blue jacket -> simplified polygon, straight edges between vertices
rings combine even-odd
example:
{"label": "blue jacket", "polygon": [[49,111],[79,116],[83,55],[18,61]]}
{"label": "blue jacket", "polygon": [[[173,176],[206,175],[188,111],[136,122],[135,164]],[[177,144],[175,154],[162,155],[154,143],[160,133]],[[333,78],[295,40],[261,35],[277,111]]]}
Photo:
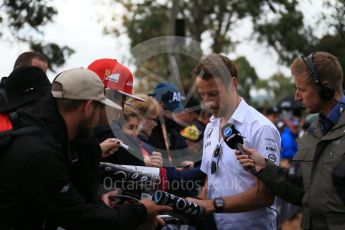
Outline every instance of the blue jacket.
{"label": "blue jacket", "polygon": [[288,128],[286,126],[281,134],[281,159],[291,159],[293,158],[297,151],[297,144],[296,140],[297,136]]}

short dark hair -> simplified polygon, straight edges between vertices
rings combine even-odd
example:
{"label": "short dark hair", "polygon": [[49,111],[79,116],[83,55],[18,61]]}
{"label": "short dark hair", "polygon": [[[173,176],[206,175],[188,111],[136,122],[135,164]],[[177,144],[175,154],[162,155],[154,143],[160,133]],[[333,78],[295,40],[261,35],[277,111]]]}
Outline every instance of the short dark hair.
{"label": "short dark hair", "polygon": [[80,100],[66,99],[56,98],[56,101],[59,109],[64,112],[71,112],[78,109],[84,102],[87,102],[84,100]]}
{"label": "short dark hair", "polygon": [[212,54],[203,58],[200,62],[192,71],[193,78],[194,77],[199,77],[204,80],[209,80],[213,78],[220,78],[224,83],[228,83],[232,77],[238,78],[238,69],[234,62],[225,56],[218,54]]}
{"label": "short dark hair", "polygon": [[[57,105],[60,110],[64,112],[71,112],[76,110],[84,103],[88,101],[86,100],[79,100],[69,99],[59,98],[55,98],[56,100]],[[91,101],[94,103],[94,107],[97,108],[102,108],[105,106],[104,104],[97,101]]]}
{"label": "short dark hair", "polygon": [[36,58],[37,59],[42,61],[46,63],[48,63],[48,61],[46,57],[42,54],[38,52],[32,51],[27,51],[29,52],[25,52],[19,55],[15,62],[14,67],[15,68],[19,67],[20,66],[31,66],[32,62],[32,60]]}

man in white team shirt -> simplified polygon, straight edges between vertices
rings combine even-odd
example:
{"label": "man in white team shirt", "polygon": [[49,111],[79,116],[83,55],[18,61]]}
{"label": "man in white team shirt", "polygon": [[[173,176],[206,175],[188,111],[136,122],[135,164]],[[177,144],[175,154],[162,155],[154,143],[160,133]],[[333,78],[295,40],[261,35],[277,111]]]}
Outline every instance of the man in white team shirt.
{"label": "man in white team shirt", "polygon": [[213,115],[205,130],[204,137],[201,170],[207,174],[207,182],[205,188],[202,189],[199,196],[202,200],[192,199],[196,202],[203,205],[208,213],[215,212],[215,219],[218,229],[229,229],[233,230],[240,229],[276,229],[276,215],[273,209],[269,208],[274,202],[274,196],[271,196],[263,183],[259,183],[255,176],[245,170],[236,159],[235,150],[229,148],[223,140],[220,132],[222,127],[229,123],[234,125],[244,138],[244,144],[254,149],[263,154],[265,158],[269,159],[278,164],[279,160],[280,146],[280,136],[278,131],[270,121],[252,107],[247,104],[244,99],[240,97],[237,91],[238,87],[237,68],[233,62],[224,56],[216,54],[212,54],[202,59],[192,72],[193,76],[196,77],[196,82],[198,91],[206,106],[209,108]]}

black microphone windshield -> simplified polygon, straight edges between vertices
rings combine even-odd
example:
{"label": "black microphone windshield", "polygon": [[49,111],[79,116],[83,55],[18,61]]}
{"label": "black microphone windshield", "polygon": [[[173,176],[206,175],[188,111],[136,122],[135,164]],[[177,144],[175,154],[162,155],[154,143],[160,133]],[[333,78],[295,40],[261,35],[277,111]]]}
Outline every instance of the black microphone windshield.
{"label": "black microphone windshield", "polygon": [[[221,133],[225,143],[232,149],[234,149],[239,150],[240,154],[246,154],[242,147],[243,142],[243,138],[239,131],[237,130],[233,124],[227,123],[229,124],[224,125],[221,131]],[[250,170],[251,171],[253,175],[257,175],[257,171],[256,171],[255,167],[251,167]]]}
{"label": "black microphone windshield", "polygon": [[224,125],[221,131],[222,136],[226,144],[232,149],[238,149],[238,145],[242,145],[243,143],[243,137],[235,127],[233,124],[227,123],[229,124]]}

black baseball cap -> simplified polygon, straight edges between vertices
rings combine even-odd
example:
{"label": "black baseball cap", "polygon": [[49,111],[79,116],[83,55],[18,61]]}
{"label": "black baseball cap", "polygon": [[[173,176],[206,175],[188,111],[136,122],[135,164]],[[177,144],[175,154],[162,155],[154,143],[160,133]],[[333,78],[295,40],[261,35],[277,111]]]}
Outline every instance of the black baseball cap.
{"label": "black baseball cap", "polygon": [[51,90],[51,84],[45,72],[41,68],[34,66],[21,66],[16,68],[11,72],[6,81],[5,88],[7,98],[7,102],[0,107],[0,112],[9,112],[27,104],[31,102],[36,101],[42,98],[47,92]]}

